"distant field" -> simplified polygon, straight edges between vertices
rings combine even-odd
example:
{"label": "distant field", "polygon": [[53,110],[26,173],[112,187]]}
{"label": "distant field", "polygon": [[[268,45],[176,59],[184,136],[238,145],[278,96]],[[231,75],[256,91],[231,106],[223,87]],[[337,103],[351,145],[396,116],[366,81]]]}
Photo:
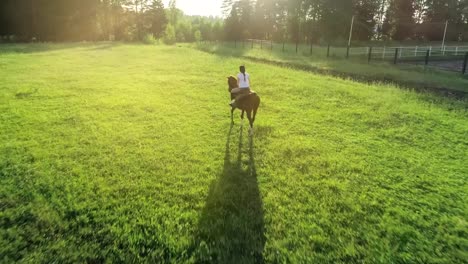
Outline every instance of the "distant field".
{"label": "distant field", "polygon": [[[465,263],[468,258],[468,209],[467,205],[468,139],[467,102],[404,90],[388,85],[371,85],[262,64],[218,54],[210,54],[186,47],[151,46],[102,43],[98,44],[25,45],[0,45],[0,262],[61,263],[93,262],[212,263]],[[251,139],[247,132],[247,122],[230,125],[226,76],[235,73],[240,63],[245,63],[252,77],[253,87],[262,98],[254,135]]]}
{"label": "distant field", "polygon": [[[430,61],[430,67],[426,69],[424,66],[420,66],[408,64],[408,60],[413,60],[412,57],[405,57],[399,60],[398,65],[393,65],[393,59],[392,51],[386,51],[388,57],[383,61],[379,56],[374,55],[371,63],[367,63],[366,48],[353,48],[350,53],[364,53],[360,55],[351,55],[351,59],[345,59],[346,53],[346,48],[340,48],[332,47],[330,50],[330,57],[327,58],[327,47],[314,47],[312,55],[310,53],[310,46],[300,45],[296,54],[295,50],[295,45],[286,45],[284,53],[282,45],[274,44],[272,50],[269,42],[265,43],[262,50],[257,42],[253,50],[249,45],[242,46],[242,43],[238,43],[236,48],[233,43],[201,43],[194,46],[198,49],[223,56],[231,56],[239,58],[248,59],[265,60],[274,63],[286,63],[294,67],[310,69],[317,72],[339,75],[379,82],[383,81],[396,83],[410,87],[434,90],[450,90],[463,93],[466,98],[468,91],[468,77],[461,74],[461,66],[457,64],[448,68],[449,71],[444,71],[440,69],[447,70],[447,66],[438,68],[439,63],[440,57],[433,57]],[[383,52],[381,47],[377,52]],[[424,61],[421,56],[419,60]],[[457,70],[452,68],[457,66]],[[461,59],[460,55],[457,59]]]}

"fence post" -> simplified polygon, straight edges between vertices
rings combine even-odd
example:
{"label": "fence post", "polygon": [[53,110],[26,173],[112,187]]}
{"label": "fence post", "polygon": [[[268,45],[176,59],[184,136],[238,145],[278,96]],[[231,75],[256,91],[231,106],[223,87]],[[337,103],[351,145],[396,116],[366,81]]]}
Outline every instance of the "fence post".
{"label": "fence post", "polygon": [[369,64],[372,58],[372,51],[373,47],[371,47],[373,46],[369,47],[368,52],[368,62]]}
{"label": "fence post", "polygon": [[425,62],[425,67],[429,64],[430,50],[428,50],[426,51]]}
{"label": "fence post", "polygon": [[430,46],[429,49],[429,56],[433,55],[432,54],[432,46]]}
{"label": "fence post", "polygon": [[397,64],[398,56],[399,52],[399,48],[395,48],[394,63],[395,64]]}
{"label": "fence post", "polygon": [[327,59],[330,55],[330,44],[328,44],[327,49]]}
{"label": "fence post", "polygon": [[260,40],[261,44],[260,42],[261,46],[260,44],[262,50],[263,48],[263,40]]}
{"label": "fence post", "polygon": [[254,42],[252,38],[251,43],[251,47],[253,50],[254,46]]}
{"label": "fence post", "polygon": [[382,60],[386,59],[385,58],[386,52],[386,46],[383,47]]}
{"label": "fence post", "polygon": [[285,41],[283,39],[283,44],[282,49],[283,53],[285,50]]}
{"label": "fence post", "polygon": [[313,51],[313,43],[311,39],[310,50],[310,55],[312,55]]}
{"label": "fence post", "polygon": [[416,46],[415,51],[415,57],[417,57],[418,50],[418,46]]}
{"label": "fence post", "polygon": [[455,51],[455,56],[458,56],[458,46],[456,46]]}
{"label": "fence post", "polygon": [[273,50],[273,40],[270,41],[271,46],[271,50]]}
{"label": "fence post", "polygon": [[298,52],[298,40],[296,40],[296,55]]}
{"label": "fence post", "polygon": [[462,74],[465,74],[466,72],[467,67],[468,63],[468,51],[465,55],[464,61],[463,65]]}
{"label": "fence post", "polygon": [[346,54],[346,59],[350,58],[349,57],[350,47],[348,44]]}

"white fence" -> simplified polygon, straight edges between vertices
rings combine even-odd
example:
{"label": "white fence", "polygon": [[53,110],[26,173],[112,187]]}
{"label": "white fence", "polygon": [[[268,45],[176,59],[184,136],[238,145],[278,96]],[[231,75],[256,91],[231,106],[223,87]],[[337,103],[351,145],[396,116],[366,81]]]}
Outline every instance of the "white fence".
{"label": "white fence", "polygon": [[[384,59],[389,58],[394,58],[396,52],[398,52],[397,57],[400,58],[425,57],[429,51],[429,57],[440,56],[462,56],[468,52],[468,46],[411,46],[389,47],[372,47],[372,58],[380,58]],[[351,47],[349,52],[350,56],[355,55],[369,55],[370,49],[369,47]]]}

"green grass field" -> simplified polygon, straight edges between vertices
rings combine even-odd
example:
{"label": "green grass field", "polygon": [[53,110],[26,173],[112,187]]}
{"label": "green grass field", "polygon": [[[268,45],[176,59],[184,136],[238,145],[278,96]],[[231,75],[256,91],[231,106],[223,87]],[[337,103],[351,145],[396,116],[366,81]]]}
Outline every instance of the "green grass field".
{"label": "green grass field", "polygon": [[[404,90],[388,85],[372,85],[215,55],[184,47],[151,46],[101,43],[96,44],[26,45],[0,45],[0,262],[49,263],[105,262],[200,263],[465,263],[468,258],[468,228],[467,219],[468,125],[467,102]],[[226,75],[235,74],[240,63],[245,63],[252,77],[253,88],[263,97],[253,137],[249,137],[247,123],[238,121],[231,127]]]}
{"label": "green grass field", "polygon": [[[371,63],[367,63],[367,55],[358,55],[352,56],[349,60],[345,59],[346,49],[340,48],[332,47],[330,51],[330,58],[326,57],[327,51],[327,47],[314,47],[312,56],[310,53],[310,46],[300,45],[298,53],[295,52],[295,45],[286,45],[284,53],[282,50],[282,45],[275,44],[272,51],[269,43],[261,50],[259,44],[255,44],[253,49],[247,45],[243,46],[239,42],[235,48],[234,43],[201,43],[199,44],[191,44],[190,46],[214,54],[257,61],[262,60],[272,63],[285,64],[289,67],[306,68],[313,71],[327,74],[344,76],[377,82],[385,80],[385,81],[407,86],[408,88],[412,88],[436,90],[449,90],[464,94],[466,98],[468,94],[468,77],[463,77],[462,73],[439,70],[434,68],[426,68],[406,63],[401,62],[405,59],[401,59],[398,65],[393,65],[391,53],[384,62],[381,60],[380,56],[374,57]],[[365,48],[361,48],[360,52],[365,52]],[[438,58],[431,58],[432,61]]]}

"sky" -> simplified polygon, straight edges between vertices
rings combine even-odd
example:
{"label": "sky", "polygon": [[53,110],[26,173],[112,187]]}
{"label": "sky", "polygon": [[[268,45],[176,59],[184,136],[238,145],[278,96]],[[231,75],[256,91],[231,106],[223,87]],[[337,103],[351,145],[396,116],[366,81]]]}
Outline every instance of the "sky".
{"label": "sky", "polygon": [[[191,15],[214,16],[222,16],[221,4],[222,6],[222,0],[176,0],[176,6],[186,14]],[[164,0],[163,2],[166,8],[168,6],[169,0]]]}

